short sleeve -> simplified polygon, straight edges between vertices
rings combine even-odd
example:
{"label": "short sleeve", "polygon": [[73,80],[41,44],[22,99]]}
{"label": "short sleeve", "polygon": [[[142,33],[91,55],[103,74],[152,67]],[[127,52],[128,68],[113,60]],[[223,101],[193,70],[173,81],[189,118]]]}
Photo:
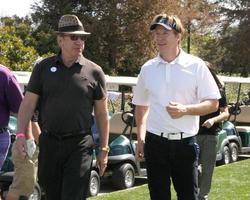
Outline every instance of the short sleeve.
{"label": "short sleeve", "polygon": [[142,66],[142,68],[138,77],[137,83],[133,92],[133,96],[132,103],[136,105],[149,106],[149,96],[148,92],[146,88],[146,78],[145,73]]}
{"label": "short sleeve", "polygon": [[218,86],[217,85],[213,77],[208,68],[204,62],[204,65],[200,65],[198,69],[197,76],[197,87],[198,85],[197,91],[198,99],[201,101],[212,99],[220,99],[221,97]]}
{"label": "short sleeve", "polygon": [[31,75],[27,88],[27,91],[34,93],[40,96],[42,92],[42,70],[41,72],[42,67],[41,63],[37,64],[36,64]]}
{"label": "short sleeve", "polygon": [[7,85],[6,84],[6,89],[5,91],[8,104],[9,107],[11,112],[16,113],[18,112],[19,108],[20,105],[23,98],[23,97],[20,86],[19,85],[14,75],[12,74],[10,74],[8,78]]}
{"label": "short sleeve", "polygon": [[94,71],[94,76],[96,80],[96,87],[94,91],[94,100],[98,100],[102,99],[107,96],[106,83],[104,72],[103,73],[102,69],[101,69]]}

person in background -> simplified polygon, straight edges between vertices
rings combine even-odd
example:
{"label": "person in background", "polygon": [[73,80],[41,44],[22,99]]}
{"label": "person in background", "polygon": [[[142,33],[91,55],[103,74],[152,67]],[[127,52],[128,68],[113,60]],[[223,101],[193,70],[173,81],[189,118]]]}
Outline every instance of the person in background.
{"label": "person in background", "polygon": [[177,193],[178,200],[198,200],[198,155],[199,150],[195,137],[198,131],[199,125],[199,116],[204,115],[217,110],[220,94],[217,86],[205,63],[202,59],[186,53],[180,47],[182,37],[184,30],[182,23],[178,17],[165,14],[161,14],[154,17],[150,29],[159,52],[158,56],[148,61],[142,66],[134,92],[133,101],[136,106],[135,115],[137,127],[137,158],[141,159],[145,158],[147,170],[148,184],[151,200],[171,200],[170,186],[172,182]]}
{"label": "person in background", "polygon": [[14,174],[12,184],[10,185],[6,200],[28,200],[30,195],[33,193],[37,175],[37,160],[39,151],[37,147],[36,146],[35,141],[38,141],[38,138],[41,131],[39,126],[37,122],[32,120],[31,123],[31,130],[25,135],[27,135],[26,140],[27,149],[25,158],[20,157],[18,151],[16,147],[16,141],[14,144],[12,148],[12,156],[14,167]]}
{"label": "person in background", "polygon": [[13,73],[6,67],[0,64],[0,171],[4,163],[10,144],[10,136],[7,126],[8,128],[9,118],[10,114],[17,114],[20,105],[23,97],[20,87]]}
{"label": "person in background", "polygon": [[[41,132],[40,126],[39,126],[38,122],[38,118],[39,112],[37,107],[32,117],[28,135],[26,142],[28,150],[27,157],[26,155],[24,160],[19,155],[14,142],[14,144],[12,148],[12,158],[14,165],[14,174],[12,184],[10,185],[6,200],[27,200],[32,193],[33,193],[36,181],[37,173],[38,156],[39,150],[38,146],[35,144],[38,144],[38,139]],[[34,66],[39,63],[42,59],[40,56],[34,63]],[[24,93],[25,95],[26,86],[24,86]]]}
{"label": "person in background", "polygon": [[199,200],[208,200],[208,195],[210,191],[211,187],[212,177],[215,164],[216,160],[216,153],[217,148],[216,147],[218,138],[217,137],[218,133],[221,129],[221,122],[225,120],[229,117],[229,113],[226,98],[225,89],[220,81],[216,75],[215,71],[210,63],[206,62],[206,63],[220,91],[221,97],[219,100],[219,107],[217,111],[206,115],[200,116],[200,126],[199,131],[197,137],[197,142],[200,148],[199,164],[201,168],[201,172],[199,174],[198,184],[199,186]]}
{"label": "person in background", "polygon": [[89,33],[85,31],[81,22],[76,15],[63,15],[59,21],[57,35],[57,40],[60,50],[58,54],[44,59],[37,64],[32,72],[25,96],[20,107],[18,115],[18,121],[17,134],[19,137],[16,143],[20,156],[23,157],[24,139],[26,136],[26,129],[39,100],[39,118],[41,118],[41,133],[39,137],[38,178],[39,183],[45,194],[45,200],[82,200],[86,198],[90,175],[93,156],[93,150],[94,144],[92,135],[90,130],[93,122],[92,114],[93,108],[100,136],[100,150],[97,159],[97,165],[102,176],[107,165],[109,148],[108,147],[109,129],[106,86],[105,77],[101,67],[82,56],[82,52],[84,48],[86,37]]}
{"label": "person in background", "polygon": [[10,144],[10,134],[7,127],[8,127],[9,119],[10,114],[17,114],[19,107],[23,97],[21,90],[13,73],[6,67],[0,64],[0,172],[3,165],[7,155]]}

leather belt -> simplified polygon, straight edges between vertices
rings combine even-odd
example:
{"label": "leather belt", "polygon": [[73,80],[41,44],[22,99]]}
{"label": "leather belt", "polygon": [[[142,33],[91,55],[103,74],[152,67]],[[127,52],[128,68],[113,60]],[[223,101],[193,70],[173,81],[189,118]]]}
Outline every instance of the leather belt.
{"label": "leather belt", "polygon": [[161,133],[157,132],[159,133],[154,132],[154,133],[147,131],[148,132],[155,135],[165,138],[169,140],[180,140],[191,137],[193,136],[190,136],[182,132],[173,133],[169,133],[159,132]]}
{"label": "leather belt", "polygon": [[60,133],[62,134],[56,133],[51,132],[53,131],[43,130],[42,132],[49,136],[51,136],[57,139],[58,140],[63,140],[67,139],[74,138],[81,136],[82,137],[88,135],[92,134],[91,133],[91,131],[87,131],[83,130],[75,132],[67,133]]}

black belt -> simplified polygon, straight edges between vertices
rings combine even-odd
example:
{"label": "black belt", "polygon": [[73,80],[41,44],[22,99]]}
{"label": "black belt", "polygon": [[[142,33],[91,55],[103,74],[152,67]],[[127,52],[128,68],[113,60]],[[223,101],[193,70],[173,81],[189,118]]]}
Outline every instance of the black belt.
{"label": "black belt", "polygon": [[2,127],[4,128],[0,128],[0,134],[5,132],[9,129],[6,127]]}
{"label": "black belt", "polygon": [[88,135],[92,134],[91,133],[91,131],[90,130],[86,131],[87,130],[76,131],[68,133],[56,133],[51,131],[45,130],[43,130],[42,133],[44,133],[48,136],[51,136],[57,139],[58,140],[63,140],[73,138],[80,137],[80,136],[82,137]]}

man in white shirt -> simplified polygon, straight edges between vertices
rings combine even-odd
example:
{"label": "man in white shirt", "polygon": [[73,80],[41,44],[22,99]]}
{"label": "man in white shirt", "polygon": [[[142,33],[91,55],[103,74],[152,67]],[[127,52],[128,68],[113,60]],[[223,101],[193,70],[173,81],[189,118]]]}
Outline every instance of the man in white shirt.
{"label": "man in white shirt", "polygon": [[196,136],[199,126],[199,116],[216,111],[218,107],[218,101],[220,94],[215,82],[203,60],[197,57],[187,54],[180,48],[181,38],[184,31],[183,25],[178,17],[163,14],[155,16],[153,20],[150,29],[159,52],[158,56],[146,62],[142,67],[138,78],[138,82],[134,92],[133,102],[136,106],[136,118],[138,137],[137,158],[144,159],[144,152],[147,166],[148,184],[150,195],[152,200],[171,200],[171,195],[170,190],[171,178],[179,200],[197,200],[198,188],[197,177],[198,179],[197,163],[199,148],[196,142]]}

